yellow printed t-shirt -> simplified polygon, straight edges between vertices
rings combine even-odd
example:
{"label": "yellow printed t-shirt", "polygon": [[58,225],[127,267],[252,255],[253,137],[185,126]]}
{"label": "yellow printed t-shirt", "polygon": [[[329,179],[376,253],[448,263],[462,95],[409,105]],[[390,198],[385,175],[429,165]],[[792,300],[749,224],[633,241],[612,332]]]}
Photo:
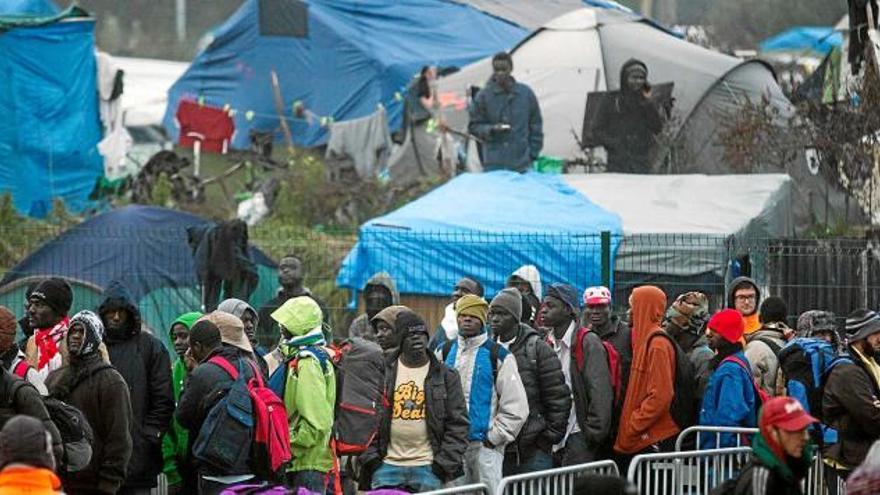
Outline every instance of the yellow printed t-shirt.
{"label": "yellow printed t-shirt", "polygon": [[425,400],[425,380],[428,373],[430,362],[419,368],[409,368],[399,361],[398,366],[394,392],[389,446],[384,461],[389,464],[400,466],[419,466],[428,465],[433,462],[433,454],[428,435]]}

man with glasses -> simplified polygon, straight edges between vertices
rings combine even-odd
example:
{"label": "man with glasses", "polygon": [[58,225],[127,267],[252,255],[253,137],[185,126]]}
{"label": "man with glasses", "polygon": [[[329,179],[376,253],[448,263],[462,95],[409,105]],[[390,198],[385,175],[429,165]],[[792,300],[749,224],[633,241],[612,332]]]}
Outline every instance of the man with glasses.
{"label": "man with glasses", "polygon": [[761,295],[760,290],[753,279],[746,277],[740,277],[732,280],[727,296],[727,306],[738,311],[743,317],[745,324],[745,330],[744,334],[747,336],[761,328],[761,324],[758,310],[761,300]]}

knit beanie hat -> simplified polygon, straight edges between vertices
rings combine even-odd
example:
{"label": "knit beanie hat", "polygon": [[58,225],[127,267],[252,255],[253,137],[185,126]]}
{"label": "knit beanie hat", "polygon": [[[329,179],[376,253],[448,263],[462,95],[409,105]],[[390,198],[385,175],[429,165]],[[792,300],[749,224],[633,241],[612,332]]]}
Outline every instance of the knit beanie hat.
{"label": "knit beanie hat", "polygon": [[787,306],[784,300],[776,296],[772,296],[765,299],[760,305],[759,316],[761,323],[776,323],[778,322],[785,323],[787,318]]}
{"label": "knit beanie hat", "polygon": [[873,311],[865,309],[857,309],[850,314],[846,320],[846,332],[848,342],[853,342],[864,339],[871,335],[880,331],[880,317]]}
{"label": "knit beanie hat", "polygon": [[499,292],[492,300],[490,305],[490,309],[495,307],[503,309],[515,317],[517,321],[521,321],[523,308],[522,306],[523,300],[522,294],[516,288],[505,288]]}
{"label": "knit beanie hat", "polygon": [[105,329],[102,321],[98,315],[91,311],[84,310],[75,314],[70,320],[68,328],[71,328],[78,324],[82,325],[84,329],[83,343],[77,355],[80,356],[86,356],[99,351],[98,350],[104,338]]}
{"label": "knit beanie hat", "polygon": [[410,333],[423,333],[426,335],[430,335],[425,322],[419,315],[409,310],[405,310],[398,315],[395,324],[395,332],[401,339],[406,337]]}
{"label": "knit beanie hat", "polygon": [[52,453],[50,440],[46,430],[41,421],[33,417],[22,415],[17,415],[8,420],[0,432],[0,469],[11,463],[19,463],[54,470],[55,466],[55,461]]}
{"label": "knit beanie hat", "polygon": [[65,280],[56,277],[41,281],[30,295],[30,299],[36,298],[42,300],[59,314],[66,315],[71,309],[73,296],[71,288]]}
{"label": "knit beanie hat", "polygon": [[713,331],[719,334],[727,341],[731,343],[736,343],[740,341],[744,332],[744,322],[740,313],[733,309],[725,309],[712,316],[708,323],[708,328]]}
{"label": "knit beanie hat", "polygon": [[576,316],[580,311],[580,305],[581,299],[576,289],[571,285],[560,283],[554,283],[549,285],[545,291],[545,296],[551,296],[563,302],[570,310]]}
{"label": "knit beanie hat", "polygon": [[821,310],[810,310],[801,314],[797,320],[796,329],[796,333],[797,337],[811,337],[817,332],[836,332],[835,318],[833,313]]}
{"label": "knit beanie hat", "polygon": [[471,316],[477,318],[484,323],[486,322],[489,305],[482,297],[470,294],[467,294],[458,299],[455,305],[456,316]]}
{"label": "knit beanie hat", "polygon": [[0,305],[0,332],[7,333],[15,332],[17,328],[17,321],[13,312],[8,308],[4,306]]}

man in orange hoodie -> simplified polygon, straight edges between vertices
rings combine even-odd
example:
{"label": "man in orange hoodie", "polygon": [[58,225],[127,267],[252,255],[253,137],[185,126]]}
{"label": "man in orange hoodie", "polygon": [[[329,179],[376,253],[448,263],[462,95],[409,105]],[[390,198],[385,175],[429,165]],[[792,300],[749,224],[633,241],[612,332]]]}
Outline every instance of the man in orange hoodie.
{"label": "man in orange hoodie", "polygon": [[680,429],[673,420],[670,410],[673,401],[676,363],[676,353],[671,339],[664,335],[664,331],[661,327],[667,299],[662,290],[653,286],[643,286],[635,289],[630,297],[632,336],[634,350],[631,372],[621,415],[622,419],[614,447],[615,452],[622,455],[623,464],[627,464],[633,456],[641,453],[671,450],[675,439]]}

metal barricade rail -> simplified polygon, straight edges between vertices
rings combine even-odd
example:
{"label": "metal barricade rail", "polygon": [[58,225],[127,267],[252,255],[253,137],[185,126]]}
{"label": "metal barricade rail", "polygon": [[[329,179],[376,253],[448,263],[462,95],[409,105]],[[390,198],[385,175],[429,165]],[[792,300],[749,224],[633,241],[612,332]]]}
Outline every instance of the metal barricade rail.
{"label": "metal barricade rail", "polygon": [[687,451],[637,455],[631,463],[626,478],[638,487],[639,493],[647,495],[707,495],[714,487],[735,476],[748,459],[751,449],[747,447],[730,448],[698,451]]}
{"label": "metal barricade rail", "polygon": [[695,436],[695,448],[700,450],[701,440],[714,435],[714,445],[710,448],[721,448],[721,438],[722,434],[735,434],[736,443],[733,447],[738,447],[747,446],[749,437],[759,432],[758,428],[732,427],[692,426],[684,430],[678,435],[675,445],[675,451],[682,451],[689,437]]}
{"label": "metal barricade rail", "polygon": [[423,492],[419,495],[466,495],[464,494],[473,495],[493,495],[488,487],[485,484],[479,483],[477,484],[472,484],[455,487],[445,488],[427,492]]}
{"label": "metal barricade rail", "polygon": [[510,476],[503,478],[497,489],[497,495],[538,495],[542,494],[557,495],[574,493],[574,485],[577,477],[584,475],[596,475],[619,476],[619,471],[615,461],[605,460],[582,464]]}

